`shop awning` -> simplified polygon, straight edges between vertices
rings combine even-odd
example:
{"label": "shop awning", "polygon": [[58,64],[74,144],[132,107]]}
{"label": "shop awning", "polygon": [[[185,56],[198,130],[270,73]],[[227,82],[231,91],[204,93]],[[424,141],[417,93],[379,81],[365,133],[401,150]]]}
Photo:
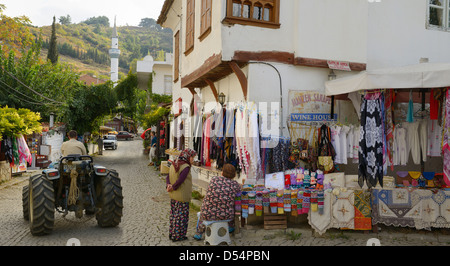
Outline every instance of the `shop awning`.
{"label": "shop awning", "polygon": [[330,96],[349,93],[362,90],[381,89],[402,89],[425,88],[433,88],[446,87],[450,86],[450,63],[423,63],[415,65],[367,71],[365,71],[353,76],[338,79],[331,81],[325,82],[325,93]]}

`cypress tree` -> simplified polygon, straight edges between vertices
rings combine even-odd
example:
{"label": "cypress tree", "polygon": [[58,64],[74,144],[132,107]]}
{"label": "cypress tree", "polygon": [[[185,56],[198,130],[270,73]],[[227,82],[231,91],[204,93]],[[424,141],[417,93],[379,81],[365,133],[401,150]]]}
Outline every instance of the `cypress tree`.
{"label": "cypress tree", "polygon": [[56,33],[56,28],[55,15],[53,18],[52,30],[51,37],[49,45],[48,54],[47,59],[51,61],[53,63],[51,64],[56,64],[58,60],[57,40]]}

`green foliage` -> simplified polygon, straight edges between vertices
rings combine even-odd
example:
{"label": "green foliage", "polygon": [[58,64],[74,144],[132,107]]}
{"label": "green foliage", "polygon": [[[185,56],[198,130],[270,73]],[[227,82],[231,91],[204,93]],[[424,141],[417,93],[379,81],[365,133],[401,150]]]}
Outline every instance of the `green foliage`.
{"label": "green foliage", "polygon": [[111,26],[110,25],[109,18],[105,16],[100,16],[96,17],[92,17],[82,22],[88,25],[101,25],[107,27]]}
{"label": "green foliage", "polygon": [[71,23],[71,18],[69,14],[66,16],[60,16],[59,19],[60,24],[65,25],[70,25]]}
{"label": "green foliage", "polygon": [[68,128],[76,129],[79,132],[91,132],[96,128],[101,125],[104,117],[110,114],[112,110],[116,107],[117,99],[113,90],[113,86],[111,82],[107,82],[107,83],[94,86],[80,86],[76,88],[71,98],[67,102],[62,111],[62,115],[57,118],[66,123]]}
{"label": "green foliage", "polygon": [[51,61],[53,63],[51,64],[56,64],[58,61],[57,39],[56,34],[56,26],[55,19],[56,21],[55,15],[53,18],[52,31],[49,46],[48,54],[47,59]]}
{"label": "green foliage", "polygon": [[[58,30],[58,51],[60,55],[64,55],[86,63],[97,63],[109,67],[110,63],[109,52],[111,41],[112,28],[106,27],[101,22],[97,23],[91,22],[92,18],[79,24],[73,23],[68,26],[62,24]],[[171,30],[166,28],[162,29],[156,26],[148,27],[121,26],[116,28],[119,34],[119,48],[121,52],[119,59],[119,66],[122,70],[122,72],[126,74],[130,68],[131,62],[135,59],[139,60],[149,54],[156,58],[161,58],[160,52],[172,53],[173,49],[173,34]],[[30,31],[36,36],[42,31],[44,41],[43,48],[48,49],[50,41],[51,31],[50,26],[45,26],[37,29],[30,27]]]}
{"label": "green foliage", "polygon": [[[61,106],[44,98],[44,96],[58,102],[64,102],[72,93],[75,87],[79,86],[78,82],[79,76],[69,65],[63,64],[53,64],[49,61],[42,63],[39,58],[41,46],[40,39],[33,43],[29,50],[25,52],[23,56],[17,58],[12,50],[8,57],[3,57],[0,46],[0,104],[8,105],[14,108],[26,108],[39,113],[44,117],[48,117],[50,112],[57,112]],[[31,88],[39,94],[37,94],[30,90]],[[8,74],[12,74],[17,80],[12,77]]]}
{"label": "green foliage", "polygon": [[39,133],[42,131],[42,127],[40,122],[39,122],[41,118],[39,113],[33,112],[27,109],[17,109],[7,107],[0,108],[0,140],[5,136],[9,136],[16,137],[20,135],[28,135],[34,132]]}
{"label": "green foliage", "polygon": [[170,109],[159,104],[170,103],[172,102],[172,96],[168,95],[152,94],[151,97],[152,103],[147,113],[142,116],[141,121],[142,119],[141,124],[142,124],[144,128],[149,128],[156,125],[168,114],[170,113]]}

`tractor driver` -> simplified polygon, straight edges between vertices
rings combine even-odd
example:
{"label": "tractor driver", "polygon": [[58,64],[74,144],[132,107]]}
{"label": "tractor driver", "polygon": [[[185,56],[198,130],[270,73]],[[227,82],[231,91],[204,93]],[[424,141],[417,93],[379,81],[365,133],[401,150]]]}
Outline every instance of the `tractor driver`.
{"label": "tractor driver", "polygon": [[87,155],[87,152],[85,147],[82,142],[78,141],[77,138],[77,133],[74,129],[68,132],[69,141],[64,142],[61,147],[61,151],[64,157],[69,155],[76,154],[83,155]]}

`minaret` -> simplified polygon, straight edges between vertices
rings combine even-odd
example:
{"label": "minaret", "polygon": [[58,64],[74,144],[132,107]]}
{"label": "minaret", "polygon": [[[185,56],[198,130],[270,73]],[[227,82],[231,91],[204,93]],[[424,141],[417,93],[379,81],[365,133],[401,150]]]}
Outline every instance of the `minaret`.
{"label": "minaret", "polygon": [[118,37],[116,25],[116,17],[114,20],[114,27],[112,33],[112,41],[111,48],[109,52],[111,59],[111,81],[115,84],[118,80],[119,64],[119,60],[120,52],[118,42]]}

